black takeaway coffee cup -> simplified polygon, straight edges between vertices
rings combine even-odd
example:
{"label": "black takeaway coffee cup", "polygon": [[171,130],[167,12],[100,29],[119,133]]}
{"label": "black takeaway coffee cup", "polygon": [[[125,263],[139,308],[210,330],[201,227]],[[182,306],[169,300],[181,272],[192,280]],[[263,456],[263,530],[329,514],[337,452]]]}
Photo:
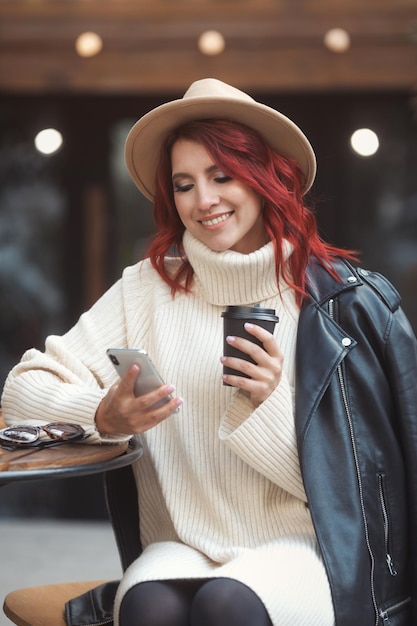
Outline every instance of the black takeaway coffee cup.
{"label": "black takeaway coffee cup", "polygon": [[[262,342],[246,331],[243,325],[247,322],[259,325],[271,333],[274,332],[275,325],[279,320],[274,309],[264,308],[256,306],[227,306],[225,310],[221,315],[223,317],[224,333],[224,344],[223,348],[225,356],[232,356],[254,363],[253,359],[248,355],[228,344],[226,340],[226,336],[235,336],[244,338],[262,347]],[[223,374],[230,374],[248,377],[247,375],[223,365]]]}

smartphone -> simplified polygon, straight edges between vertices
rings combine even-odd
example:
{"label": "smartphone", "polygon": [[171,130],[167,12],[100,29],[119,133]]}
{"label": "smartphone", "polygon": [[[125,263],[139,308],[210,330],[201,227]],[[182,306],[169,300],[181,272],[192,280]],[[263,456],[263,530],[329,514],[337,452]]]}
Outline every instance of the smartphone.
{"label": "smartphone", "polygon": [[[165,384],[162,378],[153,364],[147,352],[141,349],[119,349],[115,348],[106,350],[107,355],[121,378],[133,363],[140,365],[140,371],[134,385],[134,392],[135,396],[140,396],[156,389]],[[173,395],[169,395],[155,403],[152,407],[158,407],[169,402]]]}

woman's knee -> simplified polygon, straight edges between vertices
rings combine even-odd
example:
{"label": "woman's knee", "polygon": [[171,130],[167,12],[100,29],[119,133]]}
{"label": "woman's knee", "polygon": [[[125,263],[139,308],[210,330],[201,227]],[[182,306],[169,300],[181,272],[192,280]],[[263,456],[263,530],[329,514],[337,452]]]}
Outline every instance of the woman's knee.
{"label": "woman's knee", "polygon": [[211,580],[202,585],[195,595],[191,607],[191,625],[202,626],[231,626],[236,625],[243,626],[257,624],[257,626],[271,626],[270,618],[262,602],[255,592],[241,582],[231,579],[221,578]]}
{"label": "woman's knee", "polygon": [[188,589],[178,582],[164,581],[151,581],[137,584],[126,593],[122,600],[119,615],[120,626],[165,626],[169,624],[173,626],[183,626],[188,623],[191,598]]}

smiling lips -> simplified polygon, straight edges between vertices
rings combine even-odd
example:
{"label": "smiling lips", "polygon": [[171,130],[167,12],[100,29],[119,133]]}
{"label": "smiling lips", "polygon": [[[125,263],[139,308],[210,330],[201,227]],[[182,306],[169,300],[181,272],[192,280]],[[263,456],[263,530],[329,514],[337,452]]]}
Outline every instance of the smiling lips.
{"label": "smiling lips", "polygon": [[223,222],[227,220],[233,213],[233,210],[232,212],[226,213],[222,215],[209,220],[201,220],[201,224],[204,226],[214,226]]}

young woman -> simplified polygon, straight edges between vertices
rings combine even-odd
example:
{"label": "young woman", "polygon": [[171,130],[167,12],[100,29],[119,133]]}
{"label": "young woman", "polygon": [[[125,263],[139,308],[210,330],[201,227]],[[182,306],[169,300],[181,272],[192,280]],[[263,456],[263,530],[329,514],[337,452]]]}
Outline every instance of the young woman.
{"label": "young woman", "polygon": [[[9,375],[3,395],[4,418],[11,423],[73,421],[87,428],[92,443],[113,441],[133,435],[140,436],[145,453],[134,469],[140,505],[140,535],[143,551],[124,574],[115,599],[114,620],[121,626],[348,626],[407,625],[415,622],[417,493],[417,344],[394,288],[381,276],[352,266],[353,254],[332,247],[318,237],[314,216],[302,200],[315,177],[315,156],[305,135],[287,118],[221,81],[205,79],[192,84],[182,99],[159,106],[136,123],[126,141],[126,161],[133,180],[153,203],[158,232],[150,245],[149,258],[126,270],[121,278],[64,337],[48,337],[44,353],[30,349]],[[221,314],[228,304],[274,308],[280,320],[273,335],[253,323],[245,327],[261,344],[230,336],[228,342],[251,357],[253,362],[222,355],[223,329]],[[138,366],[132,366],[119,382],[106,355],[107,347],[144,347],[167,383],[142,397],[133,395]],[[224,364],[246,376],[221,374]]]}

